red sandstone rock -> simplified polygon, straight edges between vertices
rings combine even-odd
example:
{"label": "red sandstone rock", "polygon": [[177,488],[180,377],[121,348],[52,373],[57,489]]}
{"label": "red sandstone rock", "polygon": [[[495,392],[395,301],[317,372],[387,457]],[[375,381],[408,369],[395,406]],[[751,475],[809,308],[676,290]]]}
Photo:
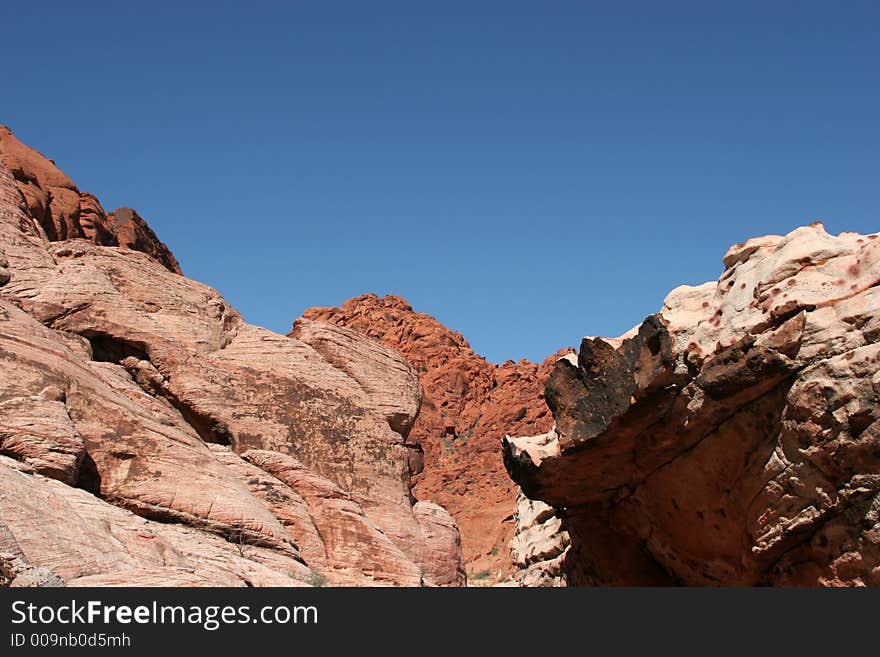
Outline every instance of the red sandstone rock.
{"label": "red sandstone rock", "polygon": [[[547,399],[557,426],[541,439],[505,440],[503,452],[508,469],[528,497],[550,504],[570,544],[561,564],[551,564],[544,580],[558,573],[568,584],[817,585],[877,586],[880,582],[880,291],[880,235],[828,234],[819,223],[785,235],[762,237],[731,248],[724,259],[726,269],[716,283],[673,289],[660,311],[621,339],[584,338],[577,361],[559,360],[547,385]],[[542,559],[520,559],[535,578]]]}
{"label": "red sandstone rock", "polygon": [[[432,499],[450,511],[461,529],[463,553],[471,576],[486,582],[510,571],[510,559],[507,546],[513,531],[512,512],[516,492],[504,470],[496,445],[503,436],[549,430],[552,420],[543,398],[543,388],[555,357],[539,365],[524,361],[496,365],[475,354],[461,334],[452,331],[427,314],[415,312],[405,300],[391,295],[382,298],[369,294],[348,301],[338,308],[312,308],[303,313],[306,319],[327,322],[361,332],[402,353],[418,373],[425,393],[420,412],[409,435],[410,442],[424,451],[424,469],[415,480],[414,493],[420,499]],[[300,338],[308,325],[298,320],[291,334]]]}
{"label": "red sandstone rock", "polygon": [[178,263],[171,252],[156,236],[146,223],[131,209],[122,207],[109,216],[94,195],[79,190],[70,179],[54,163],[35,150],[19,142],[7,127],[0,125],[0,160],[11,172],[18,188],[25,200],[28,212],[49,239],[55,241],[76,238],[84,238],[98,245],[121,246],[146,253],[171,271],[181,273]]}

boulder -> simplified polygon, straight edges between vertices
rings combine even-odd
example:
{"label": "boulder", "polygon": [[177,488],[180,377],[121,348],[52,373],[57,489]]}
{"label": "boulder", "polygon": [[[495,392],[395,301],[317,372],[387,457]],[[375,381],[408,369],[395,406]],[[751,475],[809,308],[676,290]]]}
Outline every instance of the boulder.
{"label": "boulder", "polygon": [[763,237],[732,247],[724,258],[726,268],[717,282],[672,290],[658,313],[620,339],[584,338],[576,361],[559,360],[547,384],[546,399],[555,421],[551,440],[504,439],[503,452],[507,469],[527,497],[549,504],[571,542],[561,570],[567,584],[810,585],[880,585],[880,495],[880,235],[828,234],[819,223],[780,236]]}

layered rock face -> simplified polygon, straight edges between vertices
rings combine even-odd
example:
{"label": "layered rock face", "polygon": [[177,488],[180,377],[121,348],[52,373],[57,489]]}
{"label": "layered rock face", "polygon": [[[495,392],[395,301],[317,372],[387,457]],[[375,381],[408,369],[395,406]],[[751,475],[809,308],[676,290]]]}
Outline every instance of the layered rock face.
{"label": "layered rock face", "polygon": [[158,238],[142,218],[131,208],[121,208],[108,214],[94,195],[79,190],[70,178],[51,161],[35,150],[20,142],[6,126],[0,125],[0,159],[11,173],[25,200],[28,214],[35,219],[42,233],[51,241],[82,238],[99,245],[126,247],[146,253],[171,271],[181,273],[178,263],[169,249]]}
{"label": "layered rock face", "polygon": [[[62,187],[23,167],[15,178],[3,159],[0,163],[0,514],[0,575],[8,584],[62,580],[69,585],[463,585],[464,575],[458,530],[450,515],[433,503],[416,501],[411,490],[411,456],[406,440],[422,399],[417,376],[400,354],[354,332],[314,321],[300,338],[285,337],[245,323],[215,290],[185,278],[146,250],[101,245],[93,236],[49,241],[44,223],[47,216],[21,189],[21,179],[38,181],[48,191],[48,215],[58,230],[74,231],[77,216],[51,205]],[[125,221],[143,223],[133,212]]]}
{"label": "layered rock face", "polygon": [[424,392],[423,406],[408,437],[414,463],[423,458],[423,467],[415,482],[415,495],[436,501],[450,511],[461,529],[463,550],[472,583],[491,582],[512,570],[508,545],[513,533],[512,510],[517,490],[507,475],[497,449],[498,441],[508,434],[518,435],[548,430],[553,422],[543,398],[544,386],[555,358],[551,358],[540,365],[524,361],[494,365],[475,353],[461,334],[452,331],[429,315],[415,311],[404,299],[391,295],[382,298],[369,294],[347,301],[339,308],[311,308],[295,323],[291,336],[301,336],[309,332],[307,320],[327,322],[363,333],[402,353],[418,373]]}
{"label": "layered rock face", "polygon": [[570,536],[563,524],[563,520],[553,507],[539,500],[531,500],[520,492],[517,497],[514,516],[515,524],[515,533],[510,545],[511,558],[516,570],[512,579],[515,584],[526,587],[564,587],[568,584],[565,566],[571,543]]}
{"label": "layered rock face", "polygon": [[[580,585],[880,585],[880,236],[848,233],[831,236],[818,223],[783,236],[762,237],[731,248],[724,258],[725,271],[717,282],[675,289],[666,299],[662,310],[621,339],[584,338],[577,358],[559,360],[547,385],[546,398],[557,425],[547,435],[503,442],[505,464],[528,498],[546,503],[518,534],[523,580]],[[541,535],[540,527],[555,517],[558,525]]]}

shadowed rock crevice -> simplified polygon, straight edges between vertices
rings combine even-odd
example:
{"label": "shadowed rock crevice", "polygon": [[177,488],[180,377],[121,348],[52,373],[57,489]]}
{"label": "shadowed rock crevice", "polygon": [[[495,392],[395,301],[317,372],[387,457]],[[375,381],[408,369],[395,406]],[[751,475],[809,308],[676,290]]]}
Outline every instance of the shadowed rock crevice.
{"label": "shadowed rock crevice", "polygon": [[181,415],[185,421],[198,435],[205,443],[225,445],[233,445],[233,437],[227,425],[218,417],[199,411],[179,398],[174,392],[167,380],[143,353],[140,358],[137,354],[124,354],[119,364],[124,367],[135,382],[147,393],[157,398],[163,399],[170,403]]}
{"label": "shadowed rock crevice", "polygon": [[83,331],[82,336],[88,339],[94,360],[98,362],[107,362],[123,366],[134,381],[148,394],[167,401],[180,412],[187,424],[192,427],[204,442],[226,445],[232,444],[232,438],[228,429],[219,419],[198,412],[175,396],[168,385],[166,380],[151,362],[147,353],[148,345],[133,342],[109,335],[97,333],[93,331]]}
{"label": "shadowed rock crevice", "polygon": [[92,351],[93,360],[100,362],[107,362],[121,365],[126,358],[148,361],[145,345],[135,343],[115,337],[96,333],[92,331],[84,331],[80,334],[88,340]]}
{"label": "shadowed rock crevice", "polygon": [[89,492],[97,497],[101,497],[101,475],[94,460],[86,450],[79,465],[77,476],[77,483],[78,487]]}
{"label": "shadowed rock crevice", "polygon": [[674,574],[666,570],[651,552],[648,540],[617,529],[607,509],[587,506],[575,509],[567,509],[561,513],[561,530],[569,535],[570,546],[561,564],[561,574],[567,586],[665,586],[679,584],[678,580]]}

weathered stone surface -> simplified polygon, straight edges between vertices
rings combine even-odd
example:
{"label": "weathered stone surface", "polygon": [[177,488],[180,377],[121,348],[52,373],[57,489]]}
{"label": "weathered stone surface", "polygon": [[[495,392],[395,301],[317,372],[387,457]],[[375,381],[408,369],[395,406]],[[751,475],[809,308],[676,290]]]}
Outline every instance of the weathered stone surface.
{"label": "weathered stone surface", "polygon": [[9,587],[60,587],[64,586],[64,581],[48,569],[40,567],[33,567],[24,570],[10,581]]}
{"label": "weathered stone surface", "polygon": [[[0,518],[33,566],[49,568],[71,585],[152,584],[209,585],[322,583],[360,585],[464,584],[454,575],[462,564],[453,523],[441,531],[414,508],[405,432],[419,406],[417,377],[401,357],[353,332],[318,326],[308,334],[324,353],[301,341],[246,324],[216,291],[161,267],[148,254],[81,238],[50,242],[4,166],[0,161],[0,241],[11,278],[0,292],[0,451],[17,460],[3,462],[10,473],[0,488],[70,504],[65,521],[16,507],[16,496],[5,496]],[[94,553],[105,542],[146,520],[162,521],[162,552],[173,556],[155,560],[127,539],[103,561]],[[95,535],[83,551],[64,552],[67,539],[85,526]],[[67,183],[50,169],[40,184]],[[381,367],[388,367],[391,387],[381,386]],[[281,458],[283,477],[273,471]]]}
{"label": "weathered stone surface", "polygon": [[42,235],[52,241],[82,238],[99,245],[122,246],[146,253],[171,271],[180,273],[179,265],[171,252],[147,225],[133,210],[127,208],[119,209],[109,216],[94,195],[79,190],[70,178],[57,167],[54,162],[18,140],[6,126],[0,126],[0,160],[12,174],[26,205],[29,216],[33,218]]}
{"label": "weathered stone surface", "polygon": [[8,550],[11,547],[17,548],[15,552],[0,552],[0,586],[19,587],[64,587],[64,581],[47,568],[39,566],[31,566],[21,552],[17,545],[8,540],[11,534],[5,526],[0,528],[0,538]]}
{"label": "weathered stone surface", "polygon": [[404,437],[408,436],[421,406],[422,392],[417,374],[402,355],[397,351],[372,340],[364,340],[361,333],[328,323],[299,318],[295,322],[290,335],[312,347],[332,365],[346,373],[357,382],[374,402],[378,411],[385,416],[392,430]]}
{"label": "weathered stone surface", "polygon": [[[0,382],[0,424],[4,425],[2,451],[15,456],[44,474],[57,474],[60,479],[86,488],[107,500],[151,518],[185,522],[219,534],[243,531],[247,541],[293,551],[287,534],[267,508],[250,495],[241,483],[214,459],[207,446],[171,405],[144,392],[119,365],[82,360],[56,337],[56,332],[43,326],[9,302],[0,300],[0,357],[5,375]],[[64,402],[38,401],[48,387],[63,391]],[[52,410],[42,418],[43,430],[31,428],[40,424],[33,414],[48,407]]]}
{"label": "weathered stone surface", "polygon": [[[369,294],[345,302],[339,308],[311,308],[303,314],[308,319],[356,330],[401,353],[418,373],[424,392],[421,409],[408,438],[415,482],[414,493],[418,498],[429,499],[448,509],[461,529],[462,547],[470,576],[486,584],[510,572],[511,565],[507,546],[514,530],[511,512],[516,492],[506,473],[497,451],[497,441],[505,435],[531,433],[549,430],[552,420],[542,396],[555,356],[538,365],[525,361],[494,364],[475,354],[461,334],[452,331],[425,313],[416,312],[404,299],[391,295],[382,298]],[[297,320],[291,335],[302,339],[316,325]]]}
{"label": "weathered stone surface", "polygon": [[428,549],[420,563],[427,583],[438,586],[462,586],[467,579],[462,559],[450,559],[449,555],[461,554],[461,539],[458,527],[450,514],[442,506],[426,501],[419,501],[414,506],[414,514],[424,536]]}
{"label": "weathered stone surface", "polygon": [[415,571],[400,554],[398,546],[394,545],[360,506],[357,496],[343,490],[331,481],[311,471],[289,455],[263,450],[248,450],[241,456],[288,486],[307,502],[311,516],[326,553],[327,567],[322,571],[333,584],[350,585],[368,576],[373,584],[395,584],[441,586],[463,586],[465,579],[458,528],[448,513],[438,505],[422,501],[415,503],[413,511],[424,547],[418,554]]}
{"label": "weathered stone surface", "polygon": [[65,402],[44,398],[44,394],[27,397],[14,397],[0,403],[0,454],[11,456],[28,464],[36,471],[73,485],[78,482],[80,465],[85,454],[85,445],[70,417]]}
{"label": "weathered stone surface", "polygon": [[665,300],[663,309],[622,339],[584,338],[576,364],[561,359],[547,383],[547,401],[557,423],[550,440],[504,440],[505,465],[528,497],[551,504],[571,542],[561,570],[568,584],[827,585],[877,585],[880,571],[880,496],[880,329],[880,236],[848,233],[832,236],[818,223],[783,236],[762,237],[732,248],[724,258],[726,269],[717,283],[675,289]]}
{"label": "weathered stone surface", "polygon": [[10,278],[10,274],[8,270],[8,261],[3,250],[0,248],[0,286],[2,286],[9,282]]}
{"label": "weathered stone surface", "polygon": [[271,474],[294,490],[306,500],[326,551],[327,568],[322,572],[332,583],[349,586],[361,584],[378,585],[418,586],[424,584],[422,570],[402,552],[401,548],[369,518],[355,496],[330,480],[311,471],[291,456],[267,450],[249,450],[243,454],[247,460]]}
{"label": "weathered stone surface", "polygon": [[234,473],[240,480],[247,485],[252,494],[262,500],[286,529],[305,562],[318,572],[332,574],[328,571],[326,550],[320,531],[316,526],[309,507],[305,500],[293,489],[266,471],[252,464],[234,452],[230,447],[211,443],[209,447],[217,459]]}
{"label": "weathered stone surface", "polygon": [[529,499],[520,493],[517,497],[514,516],[515,524],[515,533],[510,545],[512,562],[517,569],[514,580],[521,586],[532,587],[550,587],[565,586],[564,562],[569,551],[570,541],[568,533],[562,526],[562,521],[553,508],[543,502]]}
{"label": "weathered stone surface", "polygon": [[253,545],[240,545],[183,524],[156,523],[106,503],[87,492],[56,481],[18,472],[0,461],[0,553],[8,555],[6,560],[18,559],[28,566],[46,569],[71,586],[137,585],[142,586],[208,585],[219,586],[305,586],[311,576],[309,569],[291,555]]}

